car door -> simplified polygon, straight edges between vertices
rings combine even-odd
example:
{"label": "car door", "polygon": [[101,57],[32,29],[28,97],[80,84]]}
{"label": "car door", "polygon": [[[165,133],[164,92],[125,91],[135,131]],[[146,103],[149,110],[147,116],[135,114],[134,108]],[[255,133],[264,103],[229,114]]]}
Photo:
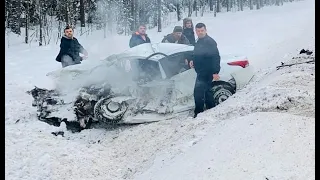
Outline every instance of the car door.
{"label": "car door", "polygon": [[167,79],[169,79],[173,82],[175,94],[175,99],[176,97],[177,101],[191,97],[193,97],[193,92],[196,76],[194,69],[191,69],[185,62],[186,58],[190,59],[190,57],[192,53],[192,51],[187,51],[185,52],[181,52],[173,54],[167,57],[160,60],[160,63],[165,73],[166,73]]}

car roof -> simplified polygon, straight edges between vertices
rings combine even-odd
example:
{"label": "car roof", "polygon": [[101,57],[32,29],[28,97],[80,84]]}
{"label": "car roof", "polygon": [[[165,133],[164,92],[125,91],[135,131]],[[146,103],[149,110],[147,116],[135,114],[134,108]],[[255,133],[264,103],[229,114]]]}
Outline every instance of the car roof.
{"label": "car roof", "polygon": [[[163,53],[167,55],[171,55],[176,53],[188,51],[193,51],[194,47],[189,45],[170,43],[144,43],[129,49],[121,53],[114,55],[115,56],[119,59],[127,58],[128,60],[133,59],[142,58],[146,58],[151,55],[158,52]],[[156,55],[149,59],[155,61],[157,61],[164,57],[162,56],[164,55]]]}
{"label": "car roof", "polygon": [[[158,52],[163,53],[167,55],[171,55],[176,53],[189,51],[193,51],[194,47],[189,45],[172,43],[145,43],[126,50],[121,53],[115,54],[108,57],[107,59],[118,60],[129,60],[144,59],[153,54]],[[242,60],[247,59],[247,57],[242,55],[228,54],[220,54],[221,59],[221,63],[226,63],[231,61]],[[155,61],[157,61],[163,58],[165,56],[161,55],[156,55],[149,59]]]}

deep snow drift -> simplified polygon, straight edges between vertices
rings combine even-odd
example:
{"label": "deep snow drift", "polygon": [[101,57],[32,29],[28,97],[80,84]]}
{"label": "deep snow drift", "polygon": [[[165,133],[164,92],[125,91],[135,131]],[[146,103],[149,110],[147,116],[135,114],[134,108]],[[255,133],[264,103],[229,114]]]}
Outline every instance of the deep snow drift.
{"label": "deep snow drift", "polygon": [[[41,180],[74,179],[90,180],[121,179],[182,179],[287,179],[314,180],[314,136],[315,132],[314,125],[314,64],[302,64],[275,70],[283,62],[287,63],[308,60],[304,58],[294,59],[302,48],[314,50],[314,26],[315,4],[313,0],[308,0],[284,4],[279,7],[265,7],[261,10],[219,14],[215,19],[211,13],[202,18],[195,18],[193,23],[202,22],[207,24],[210,35],[217,40],[221,53],[242,54],[247,55],[252,65],[256,67],[257,75],[249,85],[219,106],[200,115],[195,119],[179,119],[130,127],[123,127],[112,130],[98,129],[85,130],[80,133],[73,134],[62,127],[53,127],[36,119],[35,110],[31,105],[32,97],[24,93],[35,85],[49,88],[53,86],[51,82],[45,75],[61,66],[54,61],[59,45],[52,45],[40,48],[26,45],[12,46],[6,49],[6,91],[5,140],[6,146],[5,179]],[[115,36],[98,42],[101,36],[96,37],[79,37],[80,42],[88,49],[90,57],[85,63],[89,63],[95,59],[104,58],[110,54],[120,52],[128,48],[128,37]],[[172,31],[173,26],[165,28],[163,33],[156,34],[152,29],[148,33],[152,41],[159,42],[164,35]],[[64,130],[64,137],[51,135],[51,131]],[[188,172],[187,174],[177,172],[180,170]]]}
{"label": "deep snow drift", "polygon": [[[303,63],[277,70],[272,70],[260,81],[259,78],[245,89],[211,111],[204,113],[199,116],[208,127],[196,133],[193,141],[185,144],[188,148],[181,146],[177,150],[183,151],[174,156],[171,150],[157,157],[152,167],[143,174],[136,177],[136,179],[177,179],[181,180],[204,179],[215,179],[219,180],[230,179],[289,179],[310,180],[315,178],[315,108],[315,71],[314,64]],[[313,60],[313,57],[301,56],[285,63],[299,63]]]}

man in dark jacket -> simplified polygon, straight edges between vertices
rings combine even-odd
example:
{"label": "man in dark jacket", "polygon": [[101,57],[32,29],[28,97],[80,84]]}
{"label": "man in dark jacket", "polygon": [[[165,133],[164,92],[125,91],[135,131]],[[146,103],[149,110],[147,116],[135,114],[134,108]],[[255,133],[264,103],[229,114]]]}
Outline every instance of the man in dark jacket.
{"label": "man in dark jacket", "polygon": [[129,44],[130,48],[131,48],[144,43],[149,43],[151,42],[149,37],[147,36],[146,31],[146,26],[144,25],[140,25],[138,29],[138,31],[133,34],[132,35],[131,40],[130,38]]}
{"label": "man in dark jacket", "polygon": [[190,44],[188,39],[182,34],[183,28],[180,26],[175,26],[173,32],[174,33],[169,34],[163,38],[162,43],[171,43],[184,44],[188,44],[186,45]]}
{"label": "man in dark jacket", "polygon": [[191,18],[185,18],[183,21],[183,35],[186,36],[190,43],[190,44],[195,45],[195,38],[194,34],[193,23]]}
{"label": "man in dark jacket", "polygon": [[69,26],[64,29],[64,35],[61,39],[60,47],[60,51],[57,57],[56,56],[56,61],[61,62],[63,68],[71,65],[80,64],[82,60],[82,56],[81,58],[79,54],[80,53],[85,55],[85,59],[88,55],[88,53],[73,35],[73,29]]}
{"label": "man in dark jacket", "polygon": [[190,61],[190,66],[194,68],[197,74],[194,90],[194,97],[195,103],[194,118],[200,113],[204,111],[204,104],[207,110],[215,106],[212,93],[210,90],[212,86],[212,81],[220,79],[219,75],[220,67],[220,57],[219,52],[216,41],[207,35],[206,25],[202,23],[198,23],[196,26],[196,33],[198,37],[198,40],[195,45],[194,50],[193,61]]}

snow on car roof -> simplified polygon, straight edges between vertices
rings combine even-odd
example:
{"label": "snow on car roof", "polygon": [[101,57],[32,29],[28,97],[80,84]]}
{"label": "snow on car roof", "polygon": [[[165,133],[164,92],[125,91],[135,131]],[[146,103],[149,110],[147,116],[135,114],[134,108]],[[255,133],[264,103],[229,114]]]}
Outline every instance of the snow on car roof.
{"label": "snow on car roof", "polygon": [[[142,58],[145,58],[155,53],[161,52],[167,55],[169,55],[180,52],[187,51],[193,51],[194,47],[189,45],[170,43],[146,43],[139,45],[132,48],[128,49],[121,53],[112,55],[107,58],[110,59],[115,59],[119,60],[121,59],[130,60]],[[247,59],[247,57],[242,55],[228,54],[219,55],[221,56],[221,62],[225,62],[224,63],[232,61],[243,60]],[[151,58],[150,59],[150,60],[157,61],[164,57],[161,54],[160,55],[156,55]]]}
{"label": "snow on car roof", "polygon": [[[180,52],[187,51],[191,51],[195,48],[193,46],[181,44],[167,43],[145,43],[140,45],[139,45],[129,49],[121,53],[117,54],[117,57],[118,59],[128,57],[140,57],[145,58],[155,53],[159,53],[157,52],[163,53],[167,55],[169,55]],[[156,55],[149,59],[156,61],[163,57],[163,55]]]}

